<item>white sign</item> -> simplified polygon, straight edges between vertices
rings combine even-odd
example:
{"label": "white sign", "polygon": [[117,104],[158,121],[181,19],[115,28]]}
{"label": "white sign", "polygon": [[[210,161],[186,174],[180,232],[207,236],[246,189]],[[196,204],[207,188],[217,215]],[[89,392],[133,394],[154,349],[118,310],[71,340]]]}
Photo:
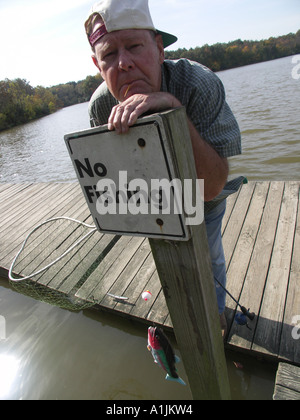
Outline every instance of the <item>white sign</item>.
{"label": "white sign", "polygon": [[[174,167],[163,121],[159,115],[142,118],[127,134],[118,135],[115,131],[109,131],[106,125],[79,132],[66,135],[65,140],[79,181],[95,223],[100,232],[106,233],[178,240],[189,240],[189,229],[185,220],[190,219],[190,224],[197,224],[192,221],[197,218],[186,218],[187,208],[190,216],[196,209],[186,199],[191,199],[193,187],[190,180],[181,181],[178,177]],[[193,202],[199,201],[197,196]]]}

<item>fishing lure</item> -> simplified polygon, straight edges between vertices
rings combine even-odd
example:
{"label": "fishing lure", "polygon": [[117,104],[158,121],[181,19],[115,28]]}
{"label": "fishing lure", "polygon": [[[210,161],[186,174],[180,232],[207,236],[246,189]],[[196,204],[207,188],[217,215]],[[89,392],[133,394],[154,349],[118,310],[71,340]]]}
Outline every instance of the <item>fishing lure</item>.
{"label": "fishing lure", "polygon": [[173,381],[177,382],[183,385],[186,385],[184,381],[180,378],[175,367],[175,363],[179,362],[180,360],[175,354],[173,349],[169,341],[161,329],[157,327],[149,327],[148,332],[148,350],[151,351],[155,363],[157,363],[161,368],[167,372],[165,380]]}

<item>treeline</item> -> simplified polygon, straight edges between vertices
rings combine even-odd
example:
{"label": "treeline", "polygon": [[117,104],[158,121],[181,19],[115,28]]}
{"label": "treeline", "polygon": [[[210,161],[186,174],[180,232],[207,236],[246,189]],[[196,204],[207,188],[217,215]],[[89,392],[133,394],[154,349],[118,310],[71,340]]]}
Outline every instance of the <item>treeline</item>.
{"label": "treeline", "polygon": [[64,107],[88,101],[92,94],[102,81],[101,75],[95,76],[88,76],[85,80],[77,82],[71,82],[47,88],[40,86],[34,88],[24,79],[19,78],[14,80],[5,79],[4,81],[0,81],[0,131],[50,114]]}
{"label": "treeline", "polygon": [[[47,88],[40,86],[33,88],[25,79],[5,80],[0,82],[0,131],[52,113],[61,108],[88,101],[95,90],[102,81],[100,74],[93,76],[89,76],[84,80],[77,82],[71,82]],[[218,43],[210,46],[206,45],[188,50],[184,48],[173,51],[166,51],[166,59],[173,59],[185,58],[202,63],[214,71],[218,71],[275,59],[300,53],[300,30],[295,34],[291,33],[287,35],[260,41],[244,41],[238,40],[227,43]]]}
{"label": "treeline", "polygon": [[166,58],[171,59],[175,59],[186,58],[200,63],[215,71],[219,71],[247,65],[272,60],[300,53],[300,30],[295,34],[291,33],[287,35],[281,36],[276,38],[272,37],[267,40],[257,41],[245,41],[237,40],[227,43],[218,43],[210,46],[206,45],[187,50],[185,48],[174,51],[166,51]]}
{"label": "treeline", "polygon": [[103,81],[99,73],[95,76],[87,76],[85,80],[77,82],[71,82],[64,84],[57,85],[49,88],[50,92],[58,99],[59,107],[65,107],[70,106],[75,104],[89,101],[92,95],[97,88]]}

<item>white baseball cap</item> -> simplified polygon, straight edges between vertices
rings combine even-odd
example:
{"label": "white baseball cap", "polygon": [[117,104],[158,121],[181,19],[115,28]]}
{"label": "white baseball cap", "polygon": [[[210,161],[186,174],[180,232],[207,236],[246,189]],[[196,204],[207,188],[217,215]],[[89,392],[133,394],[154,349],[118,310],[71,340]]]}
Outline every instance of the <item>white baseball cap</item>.
{"label": "white baseball cap", "polygon": [[[102,0],[94,4],[85,23],[85,27],[90,45],[93,47],[99,39],[108,33],[115,31],[129,29],[147,29],[155,31],[162,36],[163,42],[165,48],[177,41],[177,37],[168,33],[157,30],[154,26],[149,9],[148,0]],[[88,28],[92,18],[98,14],[103,19],[104,24],[93,33],[89,35]]]}

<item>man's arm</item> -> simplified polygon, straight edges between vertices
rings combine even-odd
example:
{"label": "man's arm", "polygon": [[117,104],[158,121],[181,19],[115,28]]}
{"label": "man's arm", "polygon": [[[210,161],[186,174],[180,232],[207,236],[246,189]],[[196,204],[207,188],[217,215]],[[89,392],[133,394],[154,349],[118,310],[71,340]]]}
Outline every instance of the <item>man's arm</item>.
{"label": "man's arm", "polygon": [[210,201],[220,194],[226,184],[229,172],[229,168],[227,159],[222,157],[203,139],[201,137],[196,129],[189,119],[188,122],[191,138],[194,156],[197,175],[198,179],[204,179],[204,201]]}
{"label": "man's arm", "polygon": [[[228,163],[226,158],[222,158],[200,135],[190,120],[188,121],[193,149],[197,175],[198,179],[204,179],[205,192],[204,197],[205,201],[210,201],[220,193],[226,183],[228,175]],[[134,125],[140,115],[150,111],[157,112],[182,106],[182,104],[171,94],[163,92],[159,92],[145,95],[140,94],[131,96],[129,99],[119,104],[113,108],[108,121],[108,129],[115,130],[120,134],[128,132],[130,126]]]}

